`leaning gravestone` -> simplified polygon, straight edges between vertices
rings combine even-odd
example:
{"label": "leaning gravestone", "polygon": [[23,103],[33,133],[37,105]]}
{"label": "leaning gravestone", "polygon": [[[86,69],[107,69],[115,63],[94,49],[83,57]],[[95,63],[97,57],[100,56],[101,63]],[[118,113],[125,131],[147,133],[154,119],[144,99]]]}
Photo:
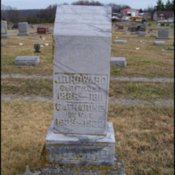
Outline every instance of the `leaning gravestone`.
{"label": "leaning gravestone", "polygon": [[38,65],[40,61],[40,57],[38,56],[17,56],[15,59],[15,64],[18,65]]}
{"label": "leaning gravestone", "polygon": [[[102,175],[102,170],[105,175],[120,173],[123,175],[123,167],[119,160],[116,160],[115,147],[115,139],[113,127],[111,122],[107,122],[108,106],[108,100],[110,73],[111,36],[111,9],[110,7],[59,5],[57,9],[54,30],[54,36],[55,44],[53,81],[54,83],[53,92],[53,100],[54,114],[52,123],[47,133],[46,142],[41,155],[41,167],[42,174],[73,175],[92,175],[90,174]],[[64,166],[59,165],[64,164]]]}
{"label": "leaning gravestone", "polygon": [[1,38],[7,38],[7,21],[1,20]]}
{"label": "leaning gravestone", "polygon": [[158,33],[157,39],[168,39],[169,33],[169,31],[165,29],[160,29],[159,28]]}
{"label": "leaning gravestone", "polygon": [[18,25],[18,31],[19,31],[18,35],[21,36],[25,36],[29,34],[29,30],[28,32],[29,28],[29,26],[27,22],[19,22]]}

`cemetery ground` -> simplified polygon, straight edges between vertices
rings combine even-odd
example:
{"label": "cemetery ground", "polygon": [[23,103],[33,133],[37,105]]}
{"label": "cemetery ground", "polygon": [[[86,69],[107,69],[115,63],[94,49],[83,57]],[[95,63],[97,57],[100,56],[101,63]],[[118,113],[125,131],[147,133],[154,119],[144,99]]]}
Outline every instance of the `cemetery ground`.
{"label": "cemetery ground", "polygon": [[[48,128],[52,119],[52,101],[36,101],[35,96],[44,97],[52,99],[52,78],[44,78],[44,76],[52,77],[53,68],[53,47],[52,34],[42,35],[42,39],[36,39],[39,35],[35,34],[32,28],[32,34],[22,37],[17,35],[17,30],[10,31],[9,38],[2,40],[1,57],[1,61],[2,65],[1,70],[2,75],[8,75],[10,77],[2,78],[1,82],[2,90],[2,96],[5,95],[9,97],[18,97],[18,100],[14,98],[8,100],[2,99],[2,175],[22,174],[27,163],[33,170],[37,168],[42,147],[44,143]],[[127,175],[162,175],[170,175],[174,173],[173,164],[173,144],[174,140],[173,129],[173,105],[145,105],[141,103],[139,105],[129,104],[129,105],[109,103],[109,107],[108,120],[112,121],[115,129],[116,145],[116,151],[120,157],[124,162]],[[115,44],[112,45],[112,56],[123,56],[127,58],[127,67],[123,68],[117,67],[111,67],[111,77],[127,77],[166,78],[173,78],[173,72],[174,56],[173,50],[167,50],[173,43],[173,37],[167,40],[165,46],[154,46],[153,43],[156,39],[148,34],[144,37],[113,31],[113,42],[116,38],[128,40],[126,44],[119,45]],[[174,88],[172,82],[161,82],[121,81],[111,79],[110,84],[110,90],[109,94],[110,98],[121,99],[144,100],[148,101],[173,99]],[[35,55],[33,46],[35,42],[42,44],[40,56],[40,63],[36,66],[18,66],[14,65],[15,57],[21,55]],[[35,101],[23,100],[24,96],[31,96]],[[28,77],[38,74],[39,78]],[[12,77],[17,74],[16,78]],[[19,78],[21,74],[23,77]]]}

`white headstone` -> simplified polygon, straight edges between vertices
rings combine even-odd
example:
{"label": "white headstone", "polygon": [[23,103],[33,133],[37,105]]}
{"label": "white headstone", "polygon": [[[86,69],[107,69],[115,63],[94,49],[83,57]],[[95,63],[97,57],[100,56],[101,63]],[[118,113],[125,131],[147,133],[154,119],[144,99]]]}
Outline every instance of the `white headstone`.
{"label": "white headstone", "polygon": [[118,39],[113,42],[116,44],[123,44],[127,43],[127,40],[122,39]]}
{"label": "white headstone", "polygon": [[1,20],[1,38],[7,38],[7,21]]}
{"label": "white headstone", "polygon": [[40,61],[40,57],[38,56],[17,56],[15,59],[15,64],[18,65],[38,65]]}
{"label": "white headstone", "polygon": [[46,160],[50,163],[62,163],[67,164],[71,163],[76,164],[91,164],[95,165],[106,164],[114,164],[115,156],[115,138],[112,123],[107,122],[109,85],[110,75],[111,36],[111,8],[103,6],[88,6],[62,5],[57,7],[54,31],[55,51],[54,55],[53,90],[54,91],[53,95],[54,117],[46,138],[46,144],[45,148],[47,153]]}
{"label": "white headstone", "polygon": [[29,28],[28,22],[19,22],[18,25],[18,31],[19,31],[18,35],[21,36],[25,36],[29,34],[29,30],[28,32]]}
{"label": "white headstone", "polygon": [[[110,66],[109,60],[111,52],[111,24],[110,17],[111,9],[106,7],[95,7],[73,6],[59,6],[56,15],[54,33],[55,42],[54,69],[54,106],[55,128],[57,130],[64,133],[96,134],[106,134],[106,123],[108,107],[108,94],[109,88]],[[70,116],[75,119],[72,120]]]}
{"label": "white headstone", "polygon": [[154,40],[154,45],[156,46],[160,46],[165,44],[165,41],[156,40],[155,42]]}
{"label": "white headstone", "polygon": [[127,62],[125,57],[111,57],[111,66],[115,66],[126,67],[127,66]]}

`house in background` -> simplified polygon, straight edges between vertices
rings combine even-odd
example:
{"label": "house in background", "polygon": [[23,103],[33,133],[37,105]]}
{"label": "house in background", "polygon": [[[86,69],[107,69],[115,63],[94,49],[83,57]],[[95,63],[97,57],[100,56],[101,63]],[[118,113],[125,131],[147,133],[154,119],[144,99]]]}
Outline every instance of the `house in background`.
{"label": "house in background", "polygon": [[159,22],[174,22],[174,11],[154,11],[152,16],[154,21]]}
{"label": "house in background", "polygon": [[125,16],[129,16],[134,17],[139,16],[139,10],[137,9],[133,9],[130,7],[125,7],[127,8],[122,8],[121,11],[122,15]]}

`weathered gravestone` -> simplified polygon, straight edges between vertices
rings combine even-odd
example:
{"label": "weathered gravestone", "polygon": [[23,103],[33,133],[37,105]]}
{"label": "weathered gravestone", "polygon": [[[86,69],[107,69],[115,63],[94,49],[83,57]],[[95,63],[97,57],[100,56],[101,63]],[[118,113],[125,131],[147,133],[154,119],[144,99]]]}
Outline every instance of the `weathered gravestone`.
{"label": "weathered gravestone", "polygon": [[157,39],[168,39],[169,33],[169,31],[165,29],[160,29],[159,28],[158,33]]}
{"label": "weathered gravestone", "polygon": [[127,66],[127,62],[125,57],[111,57],[111,66],[127,67],[125,66]]}
{"label": "weathered gravestone", "polygon": [[146,32],[144,31],[139,31],[137,32],[138,36],[145,36],[146,34]]}
{"label": "weathered gravestone", "polygon": [[123,39],[118,39],[114,40],[114,43],[117,44],[126,44],[127,42],[127,40]]}
{"label": "weathered gravestone", "polygon": [[19,22],[18,25],[18,31],[19,31],[18,35],[21,36],[25,36],[29,34],[29,26],[27,22]]}
{"label": "weathered gravestone", "polygon": [[7,21],[1,20],[1,38],[7,38]]}
{"label": "weathered gravestone", "polygon": [[40,61],[40,57],[38,56],[17,56],[15,59],[15,64],[18,65],[38,65]]}
{"label": "weathered gravestone", "polygon": [[165,44],[165,41],[156,40],[155,42],[154,40],[154,45],[157,46],[161,46]]}
{"label": "weathered gravestone", "polygon": [[[54,76],[53,98],[54,114],[52,123],[48,131],[45,145],[42,152],[41,161],[42,173],[44,174],[71,175],[69,174],[76,175],[93,174],[100,175],[102,170],[99,165],[107,166],[107,171],[111,173],[118,171],[123,171],[117,167],[117,162],[115,159],[115,139],[113,127],[111,122],[107,122],[108,106],[108,100],[110,73],[111,36],[111,9],[110,7],[59,5],[57,9],[54,30],[55,49],[54,58],[54,67],[53,78]],[[95,169],[87,168],[91,165],[97,166]],[[59,164],[64,164],[65,169],[61,169]]]}

